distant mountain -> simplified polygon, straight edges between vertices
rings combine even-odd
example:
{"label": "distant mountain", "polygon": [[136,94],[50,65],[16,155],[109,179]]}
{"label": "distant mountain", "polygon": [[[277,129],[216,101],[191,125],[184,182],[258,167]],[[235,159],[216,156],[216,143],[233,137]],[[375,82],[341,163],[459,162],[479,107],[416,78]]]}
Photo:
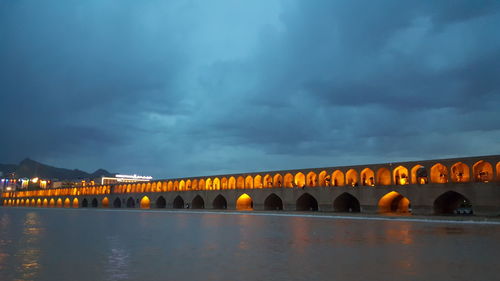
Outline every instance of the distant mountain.
{"label": "distant mountain", "polygon": [[13,172],[15,172],[17,178],[32,178],[37,177],[49,179],[69,180],[84,179],[91,179],[98,178],[102,176],[112,176],[114,175],[105,170],[101,169],[96,170],[94,173],[90,174],[86,172],[76,169],[73,170],[55,167],[43,164],[27,158],[20,162],[19,165],[11,164],[0,164],[0,172],[3,172],[4,176],[5,176]]}

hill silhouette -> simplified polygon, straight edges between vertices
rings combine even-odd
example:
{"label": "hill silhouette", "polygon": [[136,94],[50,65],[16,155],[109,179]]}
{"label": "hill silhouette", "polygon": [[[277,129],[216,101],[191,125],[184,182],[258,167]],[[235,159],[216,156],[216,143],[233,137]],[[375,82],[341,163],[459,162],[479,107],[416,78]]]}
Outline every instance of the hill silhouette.
{"label": "hill silhouette", "polygon": [[38,177],[48,179],[70,180],[83,179],[91,179],[98,178],[102,176],[112,176],[114,175],[103,169],[98,169],[93,173],[89,173],[76,169],[70,170],[72,169],[59,168],[51,166],[26,158],[17,165],[13,164],[0,164],[0,172],[3,172],[4,176],[5,176],[11,173],[15,173],[17,178],[31,178]]}

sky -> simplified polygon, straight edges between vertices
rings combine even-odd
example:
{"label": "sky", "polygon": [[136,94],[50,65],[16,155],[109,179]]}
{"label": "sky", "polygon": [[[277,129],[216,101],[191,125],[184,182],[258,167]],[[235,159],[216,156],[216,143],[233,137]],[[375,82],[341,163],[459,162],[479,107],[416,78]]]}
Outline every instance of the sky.
{"label": "sky", "polygon": [[158,178],[168,178],[258,171],[292,169],[500,154],[500,1],[404,1],[262,0],[248,1],[226,0],[140,0],[64,0],[26,1],[0,0],[0,118],[2,125],[0,141],[0,163],[17,163],[27,157],[54,166],[92,171],[102,167],[110,172],[149,175]]}

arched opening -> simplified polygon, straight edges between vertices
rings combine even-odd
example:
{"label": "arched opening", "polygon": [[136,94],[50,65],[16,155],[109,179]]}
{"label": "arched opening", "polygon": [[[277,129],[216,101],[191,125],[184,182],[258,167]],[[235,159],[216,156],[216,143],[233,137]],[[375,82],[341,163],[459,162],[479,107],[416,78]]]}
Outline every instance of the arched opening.
{"label": "arched opening", "polygon": [[191,190],[192,188],[192,181],[191,180],[187,180],[186,183],[186,190]]}
{"label": "arched opening", "polygon": [[266,188],[271,188],[273,187],[273,183],[272,176],[268,174],[267,173],[264,177],[263,182],[263,187]]}
{"label": "arched opening", "polygon": [[335,199],[333,203],[334,211],[335,212],[360,212],[360,204],[356,197],[346,192],[344,192]]}
{"label": "arched opening", "polygon": [[96,208],[98,207],[98,202],[97,198],[93,198],[91,202],[91,207]]}
{"label": "arched opening", "polygon": [[244,193],[237,199],[236,204],[236,209],[240,211],[249,211],[253,210],[253,201],[251,197],[245,193]]}
{"label": "arched opening", "polygon": [[212,180],[213,179],[210,178],[206,179],[205,186],[205,190],[212,190],[213,188]]}
{"label": "arched opening", "polygon": [[82,208],[87,208],[88,206],[88,201],[85,197],[82,201]]}
{"label": "arched opening", "polygon": [[31,202],[30,206],[35,207],[36,206],[36,202],[34,198],[30,200],[32,201]]}
{"label": "arched opening", "polygon": [[204,202],[203,198],[199,195],[197,195],[192,201],[192,208],[195,209],[205,209]]}
{"label": "arched opening", "polygon": [[295,176],[294,180],[295,186],[299,187],[300,188],[304,187],[306,183],[306,179],[304,174],[300,172],[298,172]]}
{"label": "arched opening", "polygon": [[371,168],[366,168],[361,171],[361,184],[364,186],[374,186],[375,184],[375,176],[373,170],[369,169]]}
{"label": "arched opening", "polygon": [[213,209],[227,209],[227,202],[225,198],[221,195],[220,194],[213,200],[212,207],[213,205]]}
{"label": "arched opening", "polygon": [[173,181],[168,181],[167,187],[168,191],[173,191]]}
{"label": "arched opening", "polygon": [[149,209],[150,207],[150,199],[146,196],[144,196],[140,201],[140,208],[143,209]]}
{"label": "arched opening", "polygon": [[296,204],[296,210],[299,211],[318,211],[318,205],[317,201],[314,197],[307,193],[305,193],[297,199]]}
{"label": "arched opening", "polygon": [[398,185],[405,185],[409,184],[408,171],[408,170],[406,167],[402,166],[397,166],[393,171],[393,179],[395,184]]}
{"label": "arched opening", "polygon": [[433,205],[435,214],[445,214],[466,215],[472,215],[473,213],[472,205],[466,197],[461,194],[454,191],[447,191],[441,195],[435,200]]}
{"label": "arched opening", "polygon": [[156,208],[166,208],[166,201],[164,197],[162,196],[160,196],[156,201]]}
{"label": "arched opening", "polygon": [[337,170],[332,173],[332,180],[331,185],[334,186],[344,186],[345,183],[344,178],[344,174],[342,171],[338,170]]}
{"label": "arched opening", "polygon": [[196,190],[204,190],[206,186],[205,180],[204,179],[200,179],[198,183],[198,189]]}
{"label": "arched opening", "polygon": [[55,205],[55,201],[52,197],[49,201],[49,207],[54,207]]}
{"label": "arched opening", "polygon": [[253,189],[253,178],[251,176],[247,176],[245,179],[245,188],[248,189]]}
{"label": "arched opening", "polygon": [[280,188],[282,187],[283,181],[283,176],[282,178],[281,174],[275,174],[273,178],[273,187]]}
{"label": "arched opening", "polygon": [[376,184],[379,185],[384,186],[391,185],[391,174],[388,168],[382,167],[377,170],[376,180]]}
{"label": "arched opening", "polygon": [[488,162],[483,160],[480,160],[473,165],[473,170],[474,178],[476,182],[488,182],[493,180],[493,169],[492,165]]}
{"label": "arched opening", "polygon": [[148,182],[144,188],[144,183],[143,186],[143,192],[151,192],[151,190],[152,186],[150,182]]}
{"label": "arched opening", "polygon": [[379,200],[378,204],[379,212],[382,213],[409,213],[411,212],[409,199],[394,191],[391,191],[385,195]]}
{"label": "arched opening", "polygon": [[228,181],[228,189],[236,189],[236,179],[234,177],[230,177]]}
{"label": "arched opening", "polygon": [[254,188],[257,189],[261,189],[263,186],[262,182],[262,178],[261,175],[256,175],[254,178]]}
{"label": "arched opening", "polygon": [[436,183],[447,183],[448,181],[448,172],[446,166],[440,163],[438,163],[431,167],[431,182]]}
{"label": "arched opening", "polygon": [[129,197],[126,203],[126,207],[129,208],[135,208],[135,200],[131,197]]}
{"label": "arched opening", "polygon": [[116,208],[121,208],[121,202],[120,198],[115,198],[115,200],[113,202],[113,207]]}
{"label": "arched opening", "polygon": [[496,165],[496,180],[499,181],[500,181],[500,163],[499,161]]}
{"label": "arched opening", "polygon": [[184,207],[184,201],[181,196],[177,196],[177,198],[176,196],[173,202],[173,208],[178,209],[183,209]]}
{"label": "arched opening", "polygon": [[[104,197],[101,202],[101,206],[104,208],[108,208],[109,206],[109,199],[106,197]],[[97,199],[96,202],[96,206],[94,207],[97,207]]]}
{"label": "arched opening", "polygon": [[179,181],[174,181],[173,185],[174,191],[179,191]]}
{"label": "arched opening", "polygon": [[280,197],[273,193],[266,198],[264,202],[264,206],[265,210],[283,210],[283,205],[282,201]]}
{"label": "arched opening", "polygon": [[293,179],[294,179],[292,174],[288,173],[284,176],[284,180],[283,185],[286,188],[292,188],[293,186]]}
{"label": "arched opening", "polygon": [[[40,198],[38,198],[37,201],[36,205],[38,206],[36,207],[41,207],[42,206],[42,202]],[[18,204],[19,202],[19,198],[17,202]]]}
{"label": "arched opening", "polygon": [[469,182],[470,178],[470,176],[469,167],[465,164],[461,162],[458,162],[451,166],[451,178],[452,182]]}
{"label": "arched opening", "polygon": [[198,190],[198,180],[196,179],[195,178],[192,182],[191,188],[193,189],[191,190]]}
{"label": "arched opening", "polygon": [[321,171],[318,176],[318,186],[323,187],[329,186],[330,181],[330,177],[329,177],[327,172],[325,171]]}
{"label": "arched opening", "polygon": [[64,201],[64,208],[70,208],[71,202],[72,201],[68,198],[67,197]]}
{"label": "arched opening", "polygon": [[227,179],[228,178],[224,177],[220,180],[220,189],[226,190],[227,188]]}
{"label": "arched opening", "polygon": [[424,166],[420,165],[415,165],[411,170],[411,183],[414,184],[427,184],[428,182],[427,174],[427,170]]}
{"label": "arched opening", "polygon": [[48,200],[45,198],[43,201],[43,207],[48,207]]}
{"label": "arched opening", "polygon": [[353,169],[349,169],[346,173],[346,181],[347,185],[353,186],[358,186],[358,175],[357,171]]}
{"label": "arched opening", "polygon": [[182,179],[179,183],[179,190],[182,191],[186,190],[185,185],[185,181],[183,180]]}
{"label": "arched opening", "polygon": [[311,171],[311,172],[308,173],[306,177],[306,185],[312,187],[316,187],[318,184],[317,178],[317,174]]}
{"label": "arched opening", "polygon": [[236,185],[237,189],[244,189],[245,187],[245,179],[241,176],[240,175],[237,179],[237,181]]}
{"label": "arched opening", "polygon": [[72,207],[74,208],[78,208],[79,206],[79,202],[78,198],[74,198],[73,200]]}

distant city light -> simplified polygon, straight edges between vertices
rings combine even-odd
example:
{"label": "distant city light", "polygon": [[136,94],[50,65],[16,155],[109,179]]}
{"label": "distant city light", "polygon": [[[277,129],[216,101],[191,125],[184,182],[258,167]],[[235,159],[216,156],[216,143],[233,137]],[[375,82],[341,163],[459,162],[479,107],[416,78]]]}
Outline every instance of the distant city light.
{"label": "distant city light", "polygon": [[117,174],[116,177],[119,178],[137,179],[146,180],[150,180],[154,177],[148,176],[142,176],[134,174],[135,175],[125,175]]}

